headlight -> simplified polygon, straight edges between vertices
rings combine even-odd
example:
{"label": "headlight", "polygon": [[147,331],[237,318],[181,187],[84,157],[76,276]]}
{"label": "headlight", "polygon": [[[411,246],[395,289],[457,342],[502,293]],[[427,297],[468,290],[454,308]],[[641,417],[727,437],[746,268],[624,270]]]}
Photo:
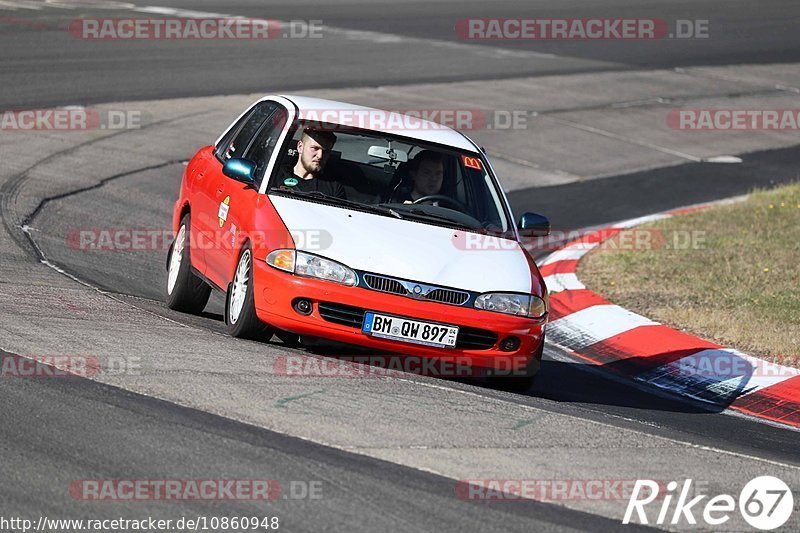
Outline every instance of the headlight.
{"label": "headlight", "polygon": [[510,293],[486,293],[478,297],[474,303],[475,308],[490,311],[519,316],[525,316],[535,318],[539,318],[543,316],[547,313],[547,305],[544,300],[536,296]]}
{"label": "headlight", "polygon": [[275,268],[303,276],[335,282],[350,286],[355,285],[357,280],[355,272],[341,263],[315,255],[293,250],[282,249],[271,252],[266,258],[266,262]]}
{"label": "headlight", "polygon": [[280,249],[272,252],[267,256],[266,261],[269,265],[281,270],[293,273],[295,266],[295,250],[284,249]]}
{"label": "headlight", "polygon": [[337,262],[322,257],[309,254],[302,252],[296,252],[295,274],[331,281],[347,285],[355,285],[356,281],[356,275],[351,269]]}

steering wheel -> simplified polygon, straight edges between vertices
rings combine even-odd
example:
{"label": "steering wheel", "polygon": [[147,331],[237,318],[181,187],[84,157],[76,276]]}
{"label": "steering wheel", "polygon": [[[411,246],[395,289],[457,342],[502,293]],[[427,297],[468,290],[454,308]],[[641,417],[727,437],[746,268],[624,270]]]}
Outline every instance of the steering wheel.
{"label": "steering wheel", "polygon": [[444,203],[449,205],[464,213],[469,212],[466,206],[457,200],[445,195],[439,194],[429,195],[423,196],[412,202],[414,205],[419,204],[425,202],[432,202],[436,201]]}

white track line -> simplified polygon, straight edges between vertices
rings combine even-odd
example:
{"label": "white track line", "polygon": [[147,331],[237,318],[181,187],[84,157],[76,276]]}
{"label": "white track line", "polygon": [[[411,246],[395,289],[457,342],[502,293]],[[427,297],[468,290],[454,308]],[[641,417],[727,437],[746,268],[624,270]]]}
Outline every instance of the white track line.
{"label": "white track line", "polygon": [[547,276],[543,278],[548,291],[552,293],[573,290],[581,290],[587,288],[578,279],[575,273],[559,273]]}
{"label": "white track line", "polygon": [[572,350],[579,350],[596,343],[621,334],[641,326],[654,325],[659,325],[659,323],[615,305],[594,305],[550,322],[548,326],[548,333],[560,339],[558,342]]}

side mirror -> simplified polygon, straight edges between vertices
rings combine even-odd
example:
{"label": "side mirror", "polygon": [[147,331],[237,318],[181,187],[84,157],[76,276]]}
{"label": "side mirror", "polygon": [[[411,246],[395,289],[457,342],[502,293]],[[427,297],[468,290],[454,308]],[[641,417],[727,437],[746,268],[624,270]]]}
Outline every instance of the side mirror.
{"label": "side mirror", "polygon": [[256,164],[248,160],[240,158],[233,158],[228,160],[224,163],[222,171],[224,175],[232,179],[249,184],[253,184],[255,180]]}
{"label": "side mirror", "polygon": [[550,234],[550,222],[548,218],[542,215],[535,213],[524,213],[520,218],[518,226],[520,230],[528,232],[534,236],[546,236]]}

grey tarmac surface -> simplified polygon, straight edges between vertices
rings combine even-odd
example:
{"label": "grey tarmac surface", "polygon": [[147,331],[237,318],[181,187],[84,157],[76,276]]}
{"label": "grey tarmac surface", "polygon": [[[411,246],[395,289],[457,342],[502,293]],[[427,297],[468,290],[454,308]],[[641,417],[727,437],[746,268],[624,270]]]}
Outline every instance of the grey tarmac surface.
{"label": "grey tarmac surface", "polygon": [[[217,516],[279,518],[280,530],[293,531],[465,531],[479,525],[482,531],[616,531],[616,521],[529,500],[505,502],[488,506],[455,498],[452,480],[410,468],[326,447],[76,377],[51,379],[13,379],[3,383],[0,393],[2,404],[14,408],[0,410],[0,446],[6,450],[26,450],[23,463],[15,454],[1,461],[3,514],[37,520],[39,516],[88,520],[109,517],[138,520],[148,517],[173,521]],[[149,480],[166,478],[172,480],[269,480],[278,489],[269,500],[174,501],[95,501],[80,499],[80,492],[68,490],[75,481],[89,479]],[[63,438],[78,427],[83,435],[80,440]],[[17,357],[0,353],[2,359]],[[14,413],[30,413],[26,418]],[[52,407],[43,411],[42,403]]]}
{"label": "grey tarmac surface", "polygon": [[[767,188],[798,181],[797,162],[800,158],[800,147],[791,147],[780,149],[754,152],[742,155],[742,164],[688,163],[676,166],[638,172],[609,178],[544,187],[533,187],[515,191],[508,197],[515,212],[531,211],[549,213],[554,228],[569,230],[613,222],[677,208],[747,194],[755,188]],[[587,205],[597,206],[596,210],[586,210]],[[562,198],[569,198],[570,202],[561,202]]]}
{"label": "grey tarmac surface", "polygon": [[[795,486],[800,469],[795,432],[707,411],[704,407],[653,396],[589,370],[549,348],[539,384],[525,396],[487,389],[482,383],[450,381],[410,375],[376,379],[294,377],[281,374],[281,359],[311,355],[279,344],[240,341],[221,335],[218,298],[201,318],[168,312],[159,301],[164,279],[164,249],[130,252],[88,251],[75,244],[76,229],[165,229],[169,226],[170,209],[183,167],[181,158],[214,136],[253,95],[206,99],[167,100],[146,103],[153,119],[137,130],[25,134],[5,132],[0,156],[14,162],[3,170],[2,205],[7,232],[0,234],[0,290],[7,307],[0,314],[0,328],[6,332],[0,347],[21,355],[85,354],[110,364],[121,361],[128,371],[99,373],[94,380],[215,415],[206,419],[209,432],[228,419],[410,468],[405,474],[381,475],[389,492],[401,492],[418,469],[450,479],[449,498],[459,479],[695,479],[711,492],[722,492],[769,471]],[[619,521],[626,505],[619,497],[600,500],[573,499],[556,501],[557,510],[587,512]],[[78,284],[34,260],[36,252],[85,280],[114,292],[104,294]],[[284,510],[287,519],[313,528],[320,524],[300,508]],[[78,424],[57,434],[68,442],[82,443],[88,426]],[[14,445],[10,470],[24,473],[27,455]],[[50,478],[30,477],[20,481],[32,492],[53,484]],[[70,402],[58,401],[50,406],[68,419],[76,415]],[[196,468],[217,473],[217,462],[188,460]],[[375,95],[369,90],[351,90],[349,100],[368,100]],[[567,207],[571,197],[554,195],[554,207]],[[164,462],[163,476],[180,475],[183,462],[173,470]],[[584,183],[611,183],[615,178],[595,178]],[[106,108],[126,109],[139,104],[118,103]],[[119,424],[137,425],[120,413]],[[344,469],[351,456],[336,456]],[[28,419],[27,411],[14,412],[10,416]],[[483,521],[475,529],[490,529],[494,524]],[[163,439],[155,434],[144,437],[160,443]],[[596,222],[606,215],[598,205]],[[113,457],[106,468],[118,468]],[[79,475],[68,463],[62,468]],[[467,89],[453,84],[451,92]],[[112,450],[118,441],[108,438]]]}
{"label": "grey tarmac surface", "polygon": [[[137,16],[93,9],[44,8],[1,13],[53,25],[51,34],[16,22],[0,25],[4,87],[1,108],[116,101],[98,108],[145,111],[142,130],[0,134],[0,198],[4,228],[0,233],[0,349],[27,356],[67,354],[96,356],[105,365],[94,381],[2,379],[2,479],[8,482],[1,513],[142,517],[151,511],[173,517],[192,511],[227,516],[253,508],[240,502],[205,505],[73,502],[66,489],[79,478],[261,476],[286,480],[326,479],[323,500],[274,503],[275,512],[296,530],[442,529],[495,530],[570,528],[581,530],[617,529],[625,504],[621,499],[561,499],[552,505],[514,502],[461,502],[453,492],[458,479],[696,479],[710,494],[733,492],[757,475],[773,474],[800,488],[797,432],[710,412],[706,408],[632,388],[549,348],[537,387],[522,396],[489,389],[482,384],[406,375],[383,378],[300,378],[281,375],[279,362],[286,357],[317,356],[273,342],[240,341],[223,336],[218,297],[201,318],[172,313],[163,307],[164,250],[86,252],[75,246],[76,229],[166,229],[184,162],[197,147],[210,142],[255,95],[134,102],[145,99],[327,87],[310,93],[382,107],[446,106],[488,110],[526,110],[530,121],[522,131],[469,131],[496,160],[516,211],[539,209],[552,217],[556,228],[575,228],[744,192],[753,187],[796,179],[796,132],[687,134],[666,129],[664,117],[671,107],[795,107],[800,80],[791,3],[642,3],[637,16],[716,19],[728,30],[703,43],[462,43],[452,36],[452,20],[472,16],[544,16],[527,3],[496,4],[453,2],[292,3],[290,8],[278,3],[163,2],[159,4],[255,16],[323,19],[332,31],[329,39],[270,43],[269,53],[254,43],[86,43],[64,36],[63,25],[77,16]],[[634,16],[615,4],[551,4],[547,16]],[[107,292],[100,292],[35,261],[40,255]],[[742,165],[710,165],[703,158],[741,153]],[[396,69],[364,69],[380,60]],[[487,105],[487,77],[495,100]],[[745,529],[739,519],[729,529]]]}
{"label": "grey tarmac surface", "polygon": [[[450,0],[308,1],[263,1],[255,0],[211,1],[166,0],[150,2],[10,1],[0,6],[0,66],[4,84],[0,108],[41,106],[322,88],[521,77],[529,75],[705,65],[800,62],[800,37],[795,30],[798,17],[796,1],[753,2],[745,0],[708,0],[701,2],[637,1],[635,6],[611,1],[533,2],[522,0],[495,2]],[[88,5],[156,6],[282,20],[323,20],[323,39],[279,39],[264,41],[122,41],[94,42],[73,38],[67,30],[75,18],[161,17],[165,15],[120,9],[100,9]],[[709,20],[709,39],[637,41],[494,41],[468,42],[459,39],[454,29],[458,20],[473,17],[548,18],[661,18],[674,30],[675,20]]]}

